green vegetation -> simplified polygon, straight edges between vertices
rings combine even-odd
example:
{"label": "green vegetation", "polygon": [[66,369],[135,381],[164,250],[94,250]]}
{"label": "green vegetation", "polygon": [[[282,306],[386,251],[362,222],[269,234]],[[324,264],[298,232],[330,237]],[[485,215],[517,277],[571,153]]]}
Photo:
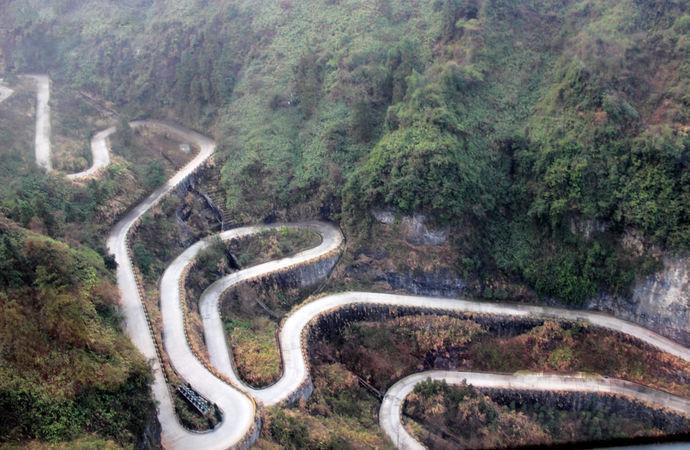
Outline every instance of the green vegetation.
{"label": "green vegetation", "polygon": [[[687,420],[655,420],[653,425],[637,413],[634,406],[621,407],[613,402],[601,399],[597,401],[585,397],[575,401],[575,406],[564,406],[569,402],[557,399],[544,399],[524,397],[506,404],[490,394],[486,395],[470,385],[449,385],[444,382],[428,380],[417,385],[405,403],[404,412],[421,424],[423,429],[412,427],[423,443],[434,448],[498,448],[533,445],[548,445],[657,435],[661,433],[683,433],[688,425]],[[560,394],[566,396],[575,394]]]}
{"label": "green vegetation", "polygon": [[225,331],[232,348],[234,362],[239,374],[243,380],[253,386],[266,386],[277,380],[282,373],[282,362],[276,338],[276,334],[278,327],[275,322],[265,317],[255,317],[251,320],[229,319],[224,320]]}
{"label": "green vegetation", "polygon": [[[35,168],[33,148],[33,107],[35,95],[30,86],[20,83],[15,94],[0,109],[0,120],[3,125],[0,134],[0,253],[2,269],[0,277],[1,341],[0,401],[3,410],[0,441],[26,443],[30,441],[77,447],[122,445],[126,448],[157,444],[155,408],[150,396],[150,369],[121,331],[117,292],[110,271],[116,266],[104,248],[104,234],[129,204],[142,196],[175,168],[175,159],[162,159],[155,168],[158,149],[137,151],[130,162],[117,156],[102,178],[79,185],[69,182],[60,174],[46,174]],[[60,109],[53,132],[56,156],[72,158],[70,151],[77,144],[88,145],[88,135],[104,118],[82,101],[66,101],[79,95],[76,91],[61,92],[58,88],[56,95]],[[113,142],[116,154],[125,151],[116,138]],[[150,162],[153,170],[141,173],[138,168]],[[136,148],[139,137],[135,136],[130,144]],[[156,168],[165,171],[155,179]]]}
{"label": "green vegetation", "polygon": [[[454,242],[457,267],[484,286],[497,276],[525,283],[539,294],[579,305],[601,292],[625,295],[635,275],[652,271],[658,261],[647,250],[655,246],[673,253],[690,249],[688,98],[690,76],[687,3],[671,0],[650,4],[634,0],[533,0],[518,3],[505,0],[441,0],[413,3],[396,0],[232,2],[190,0],[160,3],[91,1],[83,4],[62,0],[46,5],[36,0],[9,2],[0,29],[13,39],[2,39],[7,71],[49,70],[56,79],[114,100],[134,116],[142,112],[171,114],[193,125],[216,125],[223,159],[222,180],[228,206],[239,223],[268,218],[303,218],[321,214],[346,224],[351,236],[366,239],[370,208],[389,207],[401,213],[422,212],[463,238]],[[161,171],[153,164],[141,167],[147,180],[157,180]],[[641,253],[624,243],[627,235],[640,236]]]}
{"label": "green vegetation", "polygon": [[325,364],[313,367],[312,373],[315,389],[310,399],[297,408],[283,409],[275,407],[269,409],[264,415],[264,425],[256,448],[265,449],[289,448],[294,449],[390,448],[391,447],[378,428],[375,418],[379,407],[378,401],[359,386],[355,377],[342,366],[338,364]]}
{"label": "green vegetation", "polygon": [[682,396],[690,396],[690,391],[683,377],[690,373],[690,365],[618,334],[576,323],[546,321],[531,323],[521,322],[514,319],[482,325],[480,318],[444,316],[420,316],[414,315],[376,321],[355,322],[344,328],[328,340],[323,340],[320,351],[326,362],[332,357],[383,391],[400,378],[423,369],[439,369],[454,368],[460,370],[513,373],[521,370],[567,373],[587,372],[624,379],[660,389]]}
{"label": "green vegetation", "polygon": [[268,230],[252,236],[232,241],[230,244],[230,250],[235,256],[240,267],[244,268],[273,260],[290,256],[300,251],[314,247],[320,243],[320,236],[312,231],[301,229],[297,229],[286,227],[282,227],[275,230]]}
{"label": "green vegetation", "polygon": [[[537,424],[530,421],[524,414],[517,414],[496,404],[488,397],[483,395],[471,386],[450,386],[444,382],[428,380],[417,385],[405,404],[405,413],[425,424],[428,420],[435,432],[438,428],[448,430],[448,435],[454,437],[453,444],[460,445],[464,448],[496,448],[512,446],[523,446],[536,443],[550,443],[549,435]],[[421,442],[433,441],[430,436]]]}
{"label": "green vegetation", "polygon": [[[27,426],[25,417],[7,417],[1,435],[16,440],[112,439],[127,447],[138,434],[132,414],[147,414],[145,366],[116,331],[118,319],[99,287],[114,263],[105,254],[102,237],[118,216],[185,162],[170,140],[129,130],[124,119],[155,115],[216,132],[219,141],[218,164],[226,206],[236,223],[322,217],[342,223],[351,248],[366,247],[376,236],[371,229],[371,209],[390,209],[398,214],[425,213],[432,224],[448,227],[451,248],[438,250],[444,264],[462,272],[479,295],[492,296],[501,284],[522,285],[542,296],[579,306],[601,293],[625,296],[635,277],[655,270],[662,255],[690,251],[690,7],[686,1],[596,0],[444,0],[413,2],[402,0],[284,0],[277,2],[205,0],[85,0],[8,0],[0,18],[0,72],[13,83],[19,73],[47,72],[65,92],[55,96],[56,167],[73,170],[88,164],[87,137],[108,115],[76,99],[83,94],[122,113],[119,134],[113,138],[114,162],[102,177],[79,186],[36,169],[33,159],[33,91],[22,87],[0,107],[0,214],[33,233],[11,229],[0,238],[3,319],[10,324],[0,329],[31,350],[23,353],[2,344],[2,358],[23,367],[1,375],[4,415],[40,407],[47,417]],[[428,337],[408,322],[409,335],[370,330],[371,340],[409,346],[402,361],[389,361],[370,375],[399,374],[419,365],[419,354],[437,357],[441,347],[455,345],[478,360],[512,371],[519,351],[529,357],[530,367],[558,370],[601,370],[677,390],[682,385],[655,352],[591,332],[544,327],[528,336],[492,337],[455,317],[440,320],[453,328]],[[338,408],[338,395],[327,392],[317,408],[341,413],[308,420],[295,411],[276,413],[266,444],[294,441],[305,447],[343,446],[331,429],[353,441],[384,446],[361,417]],[[185,241],[207,235],[213,226],[207,218],[192,216],[192,229],[181,240],[172,214],[193,209],[193,199],[174,200],[144,220],[133,247],[136,261],[150,288]],[[298,291],[250,286],[237,304],[244,315],[257,314],[248,300],[260,292],[273,312],[290,308]],[[195,289],[231,268],[228,260],[217,266],[213,247],[194,282]],[[252,244],[238,260],[240,266],[290,250],[270,240],[268,249]],[[235,327],[253,333],[251,345],[267,352],[272,321]],[[389,254],[429,266],[436,254],[419,257],[401,246]],[[590,355],[607,356],[610,366],[598,367]],[[529,350],[541,338],[558,345]],[[290,418],[294,414],[310,423],[306,430]],[[32,252],[32,247],[53,256],[56,263]],[[261,369],[275,374],[274,358]],[[359,399],[341,399],[343,404],[362,406]],[[364,257],[352,263],[370,272]],[[247,315],[230,319],[246,325]]]}
{"label": "green vegetation", "polygon": [[155,407],[149,395],[150,374],[148,365],[134,350],[127,338],[120,332],[116,290],[100,256],[87,248],[76,249],[48,238],[22,230],[4,218],[0,218],[0,363],[0,434],[2,441],[23,441],[35,439],[51,442],[71,440],[89,433],[113,440],[124,446],[133,446],[144,437],[145,428],[155,415]]}

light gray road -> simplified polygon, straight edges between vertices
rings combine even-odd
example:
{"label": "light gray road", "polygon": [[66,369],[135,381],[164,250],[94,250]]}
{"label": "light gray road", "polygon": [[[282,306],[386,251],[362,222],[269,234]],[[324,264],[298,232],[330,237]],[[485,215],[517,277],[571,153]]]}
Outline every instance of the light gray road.
{"label": "light gray road", "polygon": [[302,338],[307,328],[312,321],[321,315],[330,313],[338,309],[352,305],[360,304],[417,307],[427,310],[436,310],[460,312],[469,312],[532,317],[555,317],[568,320],[582,320],[602,327],[620,331],[638,338],[660,349],[690,361],[690,350],[643,328],[612,317],[591,313],[530,306],[495,304],[464,300],[362,292],[347,292],[327,296],[306,304],[291,312],[283,324],[279,335],[284,368],[283,376],[278,382],[265,390],[263,401],[272,404],[282,401],[306,382],[309,376]]}
{"label": "light gray road", "polygon": [[7,86],[0,84],[0,103],[2,102],[11,96],[14,92],[15,91]]}
{"label": "light gray road", "polygon": [[520,390],[545,391],[569,391],[613,394],[635,400],[655,408],[664,408],[690,418],[690,400],[621,380],[601,377],[570,375],[556,375],[537,373],[518,373],[511,375],[503,374],[451,371],[428,371],[414,374],[402,379],[389,388],[383,399],[379,415],[379,425],[398,449],[413,450],[425,449],[423,445],[407,432],[401,421],[402,408],[406,397],[411,393],[416,385],[426,380],[443,380],[450,384],[461,384],[465,382],[479,388],[504,388]]}
{"label": "light gray road", "polygon": [[[36,164],[48,172],[53,171],[51,155],[50,80],[47,75],[25,75],[24,77],[34,81],[37,89],[36,123],[35,144],[35,152]],[[108,140],[109,136],[116,130],[112,127],[95,134],[91,141],[92,163],[90,168],[81,172],[66,175],[71,181],[78,181],[94,177],[110,163],[110,154]]]}
{"label": "light gray road", "polygon": [[[139,219],[207,159],[215,151],[215,142],[197,133],[158,122],[135,122],[132,127],[150,126],[167,133],[177,140],[197,145],[200,149],[198,154],[169,180],[130,211],[115,225],[107,241],[108,248],[118,263],[117,280],[121,295],[121,302],[127,333],[141,353],[153,363],[154,384],[153,392],[158,405],[158,417],[162,427],[162,441],[165,448],[194,449],[225,449],[240,441],[251,428],[254,421],[255,408],[252,400],[213,376],[190,352],[183,335],[178,337],[165,326],[163,333],[167,349],[176,370],[202,394],[217,404],[224,414],[224,421],[211,432],[199,434],[188,431],[177,420],[171,398],[156,353],[154,341],[148,327],[142,300],[139,295],[131,261],[128,252],[128,233]],[[160,311],[168,323],[183,320],[178,300],[177,305],[163,304]],[[173,263],[166,273],[177,270]],[[177,286],[172,289],[177,296]]]}
{"label": "light gray road", "polygon": [[[281,225],[267,225],[239,228],[227,231],[220,235],[223,240],[236,239],[270,229],[276,229],[282,227],[307,229],[317,233],[323,238],[320,245],[286,258],[269,262],[248,268],[231,274],[216,281],[203,292],[199,302],[200,313],[203,321],[205,341],[212,364],[244,392],[267,405],[275,404],[284,398],[284,394],[290,394],[294,389],[279,382],[265,389],[255,389],[245,384],[237,375],[233,367],[222,322],[219,311],[219,300],[222,294],[233,286],[245,281],[271,273],[279,272],[289,268],[306,264],[316,261],[323,256],[338,251],[343,242],[343,235],[337,227],[323,222],[305,222]],[[191,255],[187,263],[191,262],[195,255]]]}
{"label": "light gray road", "polygon": [[81,172],[66,175],[67,178],[74,181],[82,180],[95,177],[106,167],[110,164],[110,160],[109,137],[116,131],[116,127],[112,127],[99,132],[94,135],[91,141],[91,148],[93,161],[91,167]]}
{"label": "light gray road", "polygon": [[49,106],[50,94],[50,78],[46,75],[26,75],[25,78],[31,79],[35,82],[37,90],[36,117],[35,148],[35,157],[37,165],[47,171],[52,171],[51,152],[51,141],[50,104]]}
{"label": "light gray road", "polygon": [[[307,364],[303,356],[302,337],[310,323],[319,316],[350,305],[361,304],[414,307],[429,310],[491,314],[518,317],[534,317],[586,322],[596,326],[624,333],[684,360],[690,362],[690,349],[637,325],[605,314],[528,305],[501,304],[455,299],[362,292],[346,292],[327,296],[303,305],[290,313],[283,323],[279,334],[284,374],[278,382],[265,389],[251,389],[242,383],[232,367],[217,307],[218,298],[224,290],[242,280],[271,273],[262,271],[272,266],[262,265],[226,277],[210,287],[204,294],[200,307],[204,324],[208,351],[213,365],[232,380],[236,381],[236,386],[267,405],[276,404],[288,398],[307,381],[309,376]],[[187,266],[195,257],[191,252],[180,256]],[[177,334],[182,333],[182,323],[177,323]],[[163,303],[170,289],[163,289]]]}

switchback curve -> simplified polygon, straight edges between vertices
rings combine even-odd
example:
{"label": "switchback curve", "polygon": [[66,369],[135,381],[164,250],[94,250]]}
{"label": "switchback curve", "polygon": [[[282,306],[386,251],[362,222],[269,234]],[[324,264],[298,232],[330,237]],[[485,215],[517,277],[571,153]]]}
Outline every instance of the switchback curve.
{"label": "switchback curve", "polygon": [[140,352],[152,363],[154,379],[152,390],[158,405],[158,418],[161,424],[163,445],[167,448],[194,449],[224,449],[241,441],[254,425],[254,404],[248,397],[233,389],[212,374],[192,355],[186,354],[184,348],[171,349],[171,359],[174,355],[176,363],[175,367],[184,378],[193,383],[195,388],[204,396],[217,404],[224,414],[224,420],[210,433],[195,433],[185,429],[178,420],[157,352],[155,342],[150,330],[146,312],[139,291],[128,247],[128,235],[145,213],[158,203],[206,161],[215,152],[215,142],[195,132],[160,122],[133,122],[132,127],[154,126],[170,134],[176,139],[198,145],[200,152],[170,179],[131,210],[115,225],[107,240],[107,246],[117,262],[117,281],[121,296],[121,306],[125,320],[125,330]]}
{"label": "switchback curve", "polygon": [[[210,359],[213,365],[239,390],[269,406],[294,399],[303,395],[303,388],[311,386],[306,354],[307,348],[306,334],[309,328],[319,317],[353,305],[364,305],[413,308],[425,311],[491,314],[521,318],[537,318],[587,322],[592,325],[629,335],[663,351],[690,362],[690,349],[635,324],[605,314],[532,305],[500,304],[468,300],[363,292],[345,292],[326,296],[295,308],[283,322],[278,336],[283,364],[283,374],[276,383],[264,389],[254,389],[243,383],[230,363],[227,346],[218,310],[218,302],[223,292],[241,282],[272,274],[287,267],[312,262],[318,253],[312,250],[308,256],[295,255],[289,264],[282,260],[270,262],[234,273],[218,280],[202,294],[200,305]],[[197,256],[208,244],[206,240],[192,245],[167,268],[161,283],[161,306],[166,348],[176,368],[175,355],[183,347],[186,353],[179,363],[185,365],[193,356],[185,337],[183,305],[179,292],[187,272]],[[643,387],[643,391],[628,389],[626,395],[658,407],[672,407],[675,403],[687,401]],[[609,392],[621,385],[635,385],[622,381],[618,384],[606,378],[566,377],[560,379],[571,380],[569,386],[578,386],[585,390],[597,390]],[[487,375],[488,379],[503,381],[502,387],[520,386],[525,388],[555,385],[552,375],[534,374],[530,377],[523,377],[521,385],[514,380],[502,379]],[[230,239],[264,231],[266,226],[241,228],[220,234],[222,239]],[[321,245],[316,248],[328,255],[336,246],[337,238],[328,238],[329,226],[324,224],[319,232],[325,237]],[[485,378],[485,373],[472,375],[472,380]],[[304,224],[287,224],[292,227],[305,226]],[[306,227],[314,230],[314,224]],[[188,376],[197,376],[190,372]]]}
{"label": "switchback curve", "polygon": [[403,407],[405,399],[413,390],[416,385],[427,380],[443,381],[452,385],[467,383],[478,388],[496,388],[537,391],[586,392],[617,395],[657,408],[660,406],[673,412],[690,418],[690,400],[622,380],[604,377],[579,375],[562,375],[535,373],[502,374],[454,371],[425,371],[408,376],[395,383],[385,394],[379,413],[379,423],[385,433],[398,449],[411,450],[420,450],[426,448],[408,433],[401,421]]}
{"label": "switchback curve", "polygon": [[[640,326],[603,314],[537,306],[494,304],[475,301],[364,292],[348,292],[326,296],[296,308],[282,323],[279,338],[284,368],[281,380],[266,389],[252,389],[242,383],[234,372],[221,362],[227,356],[227,345],[208,346],[211,359],[232,382],[232,386],[215,376],[194,356],[184,336],[184,315],[180,305],[179,288],[188,267],[205,245],[202,240],[188,248],[167,269],[161,282],[161,308],[164,343],[175,369],[203,395],[219,406],[225,418],[212,432],[194,433],[184,429],[177,419],[147,320],[128,249],[128,234],[144,214],[196,170],[216,149],[213,141],[197,133],[160,122],[132,122],[133,127],[149,126],[161,129],[178,139],[198,145],[201,151],[170,179],[131,210],[115,225],[106,243],[118,264],[117,278],[127,333],[141,353],[153,363],[153,393],[159,404],[158,415],[163,431],[163,445],[169,448],[186,448],[222,449],[242,444],[255,426],[255,406],[250,395],[269,405],[288,400],[310,381],[306,356],[306,329],[319,317],[348,306],[360,304],[413,307],[422,310],[474,312],[522,317],[538,317],[582,321],[630,335],[686,361],[690,361],[690,350]],[[298,264],[306,264],[337,249],[342,244],[342,235],[331,225],[313,223],[288,225],[316,229],[324,237],[320,246],[298,254],[292,262],[282,260],[268,263],[238,272],[233,277],[220,280],[204,293],[204,322],[207,336],[218,337],[217,302],[221,292],[238,282],[271,274]],[[46,76],[32,75],[37,84],[36,161],[42,167],[52,171],[50,161],[49,80]],[[552,375],[534,374],[517,379],[500,379],[498,374],[450,372],[440,375],[450,383],[459,377],[475,385],[494,381],[498,387],[511,387],[529,389],[551,384],[546,382]],[[687,401],[645,388],[641,391],[630,389],[624,394],[659,407],[670,408]],[[619,387],[618,380],[560,377],[561,382],[602,392]],[[247,235],[266,230],[266,225],[233,230],[221,237]],[[115,129],[111,128],[96,135],[100,155],[107,154],[107,138]],[[100,163],[98,167],[70,176],[75,180],[93,175],[107,163]],[[399,424],[399,414],[391,408],[382,418],[392,425],[394,418]],[[427,378],[429,374],[415,374],[410,380]],[[94,163],[105,160],[94,155]]]}
{"label": "switchback curve", "polygon": [[[26,75],[22,77],[32,80],[36,85],[37,92],[36,115],[35,150],[36,164],[48,172],[53,172],[51,152],[51,141],[50,78],[46,75]],[[91,140],[92,164],[88,169],[72,174],[66,174],[67,178],[73,181],[78,181],[94,177],[110,163],[110,151],[107,138],[116,131],[114,126],[95,134]]]}

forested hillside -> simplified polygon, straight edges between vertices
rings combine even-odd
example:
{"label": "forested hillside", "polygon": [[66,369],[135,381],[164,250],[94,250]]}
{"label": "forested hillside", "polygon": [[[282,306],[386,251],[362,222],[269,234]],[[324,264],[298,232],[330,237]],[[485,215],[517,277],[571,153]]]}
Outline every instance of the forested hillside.
{"label": "forested hillside", "polygon": [[155,406],[149,394],[150,373],[148,365],[134,350],[128,339],[120,333],[117,291],[99,255],[88,249],[75,249],[46,237],[25,231],[0,216],[0,371],[0,435],[3,441],[67,441],[93,434],[83,445],[92,448],[107,445],[144,446],[146,434],[155,441],[155,429],[145,430],[155,414]]}
{"label": "forested hillside", "polygon": [[[0,443],[74,441],[84,447],[155,445],[155,406],[149,396],[150,370],[122,333],[112,272],[114,261],[104,251],[105,234],[116,218],[180,167],[120,133],[112,142],[114,161],[100,179],[79,185],[36,169],[33,158],[34,92],[17,75],[45,72],[70,95],[58,92],[54,131],[85,142],[95,123],[123,124],[138,118],[168,118],[213,135],[219,145],[215,174],[234,226],[268,221],[324,218],[343,225],[349,250],[377,245],[373,225],[372,211],[389,211],[400,217],[424,213],[430,225],[447,231],[450,249],[413,250],[431,260],[442,254],[481,296],[494,279],[506,280],[543,298],[579,307],[600,294],[627,295],[635,278],[658,269],[662,256],[690,251],[690,4],[685,0],[55,0],[5,0],[0,3],[0,76],[18,89],[0,110]],[[85,103],[64,104],[80,95],[111,107],[120,117],[95,111]],[[87,167],[88,151],[69,156],[62,170]],[[273,345],[272,327],[265,338]]]}
{"label": "forested hillside", "polygon": [[469,278],[489,279],[496,273],[527,284],[541,294],[577,304],[602,291],[624,294],[637,273],[653,270],[660,251],[681,252],[690,247],[689,119],[690,85],[690,9],[686,1],[595,0],[438,0],[431,2],[321,0],[260,2],[105,0],[43,2],[31,0],[5,4],[2,16],[2,49],[6,74],[48,70],[55,79],[111,99],[130,116],[162,114],[214,129],[222,148],[222,180],[228,207],[245,223],[259,219],[319,215],[346,223],[353,236],[365,236],[372,209],[390,208],[402,214],[420,212],[451,228],[458,265]]}

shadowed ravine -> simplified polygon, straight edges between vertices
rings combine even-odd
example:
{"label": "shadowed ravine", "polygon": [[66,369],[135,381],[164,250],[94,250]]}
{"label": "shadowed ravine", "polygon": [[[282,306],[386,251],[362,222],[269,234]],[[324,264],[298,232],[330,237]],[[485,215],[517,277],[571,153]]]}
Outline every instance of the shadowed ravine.
{"label": "shadowed ravine", "polygon": [[[364,292],[344,292],[326,296],[297,307],[283,320],[279,335],[283,367],[282,377],[266,389],[253,389],[243,384],[232,367],[217,305],[224,291],[241,282],[262,277],[298,266],[312,264],[336,255],[343,245],[343,237],[338,227],[320,222],[293,223],[284,226],[309,229],[321,235],[322,241],[318,246],[294,256],[248,268],[219,279],[203,293],[200,303],[205,335],[211,362],[229,383],[216,376],[194,355],[185,333],[184,305],[180,293],[188,269],[209,242],[207,238],[190,246],[169,265],[161,279],[160,292],[163,343],[173,368],[202,395],[218,406],[223,414],[223,421],[213,430],[203,433],[187,431],[177,419],[137,284],[128,246],[129,233],[146,212],[182,183],[214,153],[216,146],[214,141],[198,133],[164,123],[148,121],[135,123],[131,126],[150,126],[162,129],[176,139],[197,145],[200,152],[163,185],[124,215],[108,235],[107,246],[117,261],[117,279],[127,334],[142,354],[151,361],[154,375],[153,393],[158,405],[158,417],[161,424],[163,446],[173,449],[220,449],[249,445],[256,436],[256,401],[268,406],[308,395],[312,391],[306,352],[308,328],[321,316],[351,305],[362,304],[410,307],[425,310],[480,313],[519,317],[552,318],[571,321],[582,321],[631,336],[658,349],[690,362],[689,349],[640,326],[605,314],[536,306],[486,303],[465,299],[453,299]],[[687,400],[620,380],[602,378],[535,374],[506,375],[462,372],[427,372],[410,376],[395,384],[387,394],[381,407],[380,424],[392,441],[401,448],[416,448],[421,445],[405,432],[400,420],[400,404],[416,383],[429,377],[455,383],[465,380],[478,386],[533,390],[563,390],[606,393],[620,395],[657,407],[670,409],[690,416],[690,404]],[[39,87],[37,115],[36,163],[50,171],[50,111],[48,106],[49,80],[44,76],[33,76]],[[107,136],[113,132],[112,128],[97,134],[92,142],[94,165],[86,171],[69,176],[76,178],[92,176],[110,160],[96,155],[108,154]],[[226,240],[255,234],[282,224],[239,228],[221,233],[220,237]],[[9,96],[6,90],[0,90],[0,98]]]}

